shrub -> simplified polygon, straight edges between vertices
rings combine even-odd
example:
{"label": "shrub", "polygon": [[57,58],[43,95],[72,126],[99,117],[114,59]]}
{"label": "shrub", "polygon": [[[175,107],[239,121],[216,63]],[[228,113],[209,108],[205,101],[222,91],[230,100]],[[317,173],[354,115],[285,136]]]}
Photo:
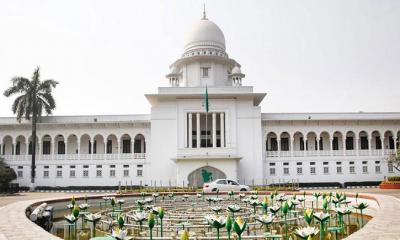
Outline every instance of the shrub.
{"label": "shrub", "polygon": [[364,182],[346,182],[344,183],[344,187],[347,188],[349,186],[362,186],[360,187],[369,186],[380,186],[378,185],[382,182],[378,181],[366,181]]}
{"label": "shrub", "polygon": [[0,158],[0,192],[3,192],[8,191],[9,187],[9,183],[17,178],[15,171],[11,168],[5,163],[3,158]]}

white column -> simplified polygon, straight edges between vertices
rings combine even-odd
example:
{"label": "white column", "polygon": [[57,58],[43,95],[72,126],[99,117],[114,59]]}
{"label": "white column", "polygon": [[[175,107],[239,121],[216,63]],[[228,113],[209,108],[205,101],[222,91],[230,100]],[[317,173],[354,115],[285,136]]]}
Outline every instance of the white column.
{"label": "white column", "polygon": [[276,155],[280,156],[281,146],[281,142],[280,138],[277,138],[277,140],[278,154]]}
{"label": "white column", "polygon": [[329,139],[330,143],[330,156],[334,155],[333,154],[333,137]]}
{"label": "white column", "polygon": [[37,141],[38,150],[37,153],[39,162],[41,160],[42,150],[41,152],[42,146],[41,147],[42,142],[41,144],[40,140]]}
{"label": "white column", "polygon": [[133,139],[135,138],[131,139],[131,147],[132,159],[136,158],[135,157],[134,149],[134,145],[135,139]]}
{"label": "white column", "polygon": [[394,135],[393,137],[394,141],[394,145],[395,155],[397,156],[397,136],[395,137]]}
{"label": "white column", "polygon": [[368,142],[368,144],[369,156],[373,155],[372,154],[372,142],[373,138],[371,137]]}
{"label": "white column", "polygon": [[303,138],[303,142],[304,148],[303,155],[306,156],[307,154],[308,149],[307,146],[308,139],[307,138]]}
{"label": "white column", "polygon": [[196,113],[196,135],[197,133],[196,137],[197,139],[196,143],[197,141],[197,146],[195,147],[200,148],[201,144],[200,135],[201,137],[200,122],[200,113]]}
{"label": "white column", "polygon": [[107,141],[108,140],[104,141],[104,154],[107,154]]}
{"label": "white column", "polygon": [[13,150],[12,151],[13,154],[11,155],[16,155],[16,145],[17,145],[15,141],[12,145]]}
{"label": "white column", "polygon": [[220,113],[220,137],[221,147],[225,147],[225,122],[224,113]]}
{"label": "white column", "polygon": [[120,151],[121,153],[120,148],[120,143],[121,143],[120,139],[117,140],[118,144],[118,148],[117,152],[118,156],[118,160],[120,160]]}
{"label": "white column", "polygon": [[293,148],[289,149],[292,151],[292,158],[294,155],[295,148],[294,150],[295,142],[294,144],[295,139],[293,135],[292,143],[291,147]]}
{"label": "white column", "polygon": [[317,155],[321,154],[320,153],[320,140],[321,138],[316,137],[315,140],[316,140],[317,148]]}
{"label": "white column", "polygon": [[66,160],[67,159],[68,151],[68,141],[64,141],[65,150],[64,159]]}
{"label": "white column", "polygon": [[290,139],[290,148],[292,158],[294,155],[294,149],[295,143],[295,139],[296,138],[292,137]]}
{"label": "white column", "polygon": [[214,111],[212,114],[212,145],[214,149],[216,146],[216,114]]}
{"label": "white column", "polygon": [[343,155],[346,155],[346,137],[343,137],[342,135],[342,141]]}
{"label": "white column", "polygon": [[77,141],[78,147],[78,160],[80,160],[81,148],[80,150],[81,147],[80,140]]}
{"label": "white column", "polygon": [[52,142],[51,147],[52,148],[51,151],[52,159],[54,160],[55,149],[56,141],[56,140],[51,139]]}
{"label": "white column", "polygon": [[385,152],[385,150],[384,137],[383,139],[380,135],[381,144],[382,146],[382,150],[381,155],[383,156]]}
{"label": "white column", "polygon": [[[25,160],[29,160],[29,140],[26,140],[25,145],[25,150],[26,148],[25,153]],[[1,147],[0,149],[0,155],[1,153]]]}
{"label": "white column", "polygon": [[93,159],[94,147],[94,139],[91,139],[90,142],[91,148],[91,152],[90,156],[91,160]]}
{"label": "white column", "polygon": [[356,154],[358,157],[359,153],[359,138],[356,138]]}
{"label": "white column", "polygon": [[193,147],[192,142],[192,136],[193,138],[192,131],[192,113],[189,113],[189,117],[188,120],[189,118],[188,122],[189,120],[188,127],[188,143],[187,147],[190,148],[192,148]]}

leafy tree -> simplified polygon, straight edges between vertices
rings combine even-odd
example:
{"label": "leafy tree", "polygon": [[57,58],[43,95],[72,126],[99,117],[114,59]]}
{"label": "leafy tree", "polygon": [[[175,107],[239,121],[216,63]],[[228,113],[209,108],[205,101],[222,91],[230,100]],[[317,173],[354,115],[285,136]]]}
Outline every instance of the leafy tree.
{"label": "leafy tree", "polygon": [[13,95],[17,95],[13,103],[12,108],[13,113],[16,114],[17,119],[20,123],[22,119],[31,120],[32,126],[32,148],[31,171],[31,190],[34,190],[35,176],[35,172],[36,144],[37,140],[36,133],[37,123],[40,122],[40,118],[44,110],[48,116],[57,107],[51,91],[57,86],[58,82],[50,79],[42,81],[40,79],[39,67],[37,67],[34,72],[31,80],[23,77],[15,77],[11,79],[12,86],[5,90],[4,96],[9,97]]}
{"label": "leafy tree", "polygon": [[397,151],[397,155],[396,153],[392,154],[389,155],[387,160],[389,164],[391,164],[396,170],[400,172],[400,149],[398,149]]}
{"label": "leafy tree", "polygon": [[8,189],[8,185],[11,181],[16,179],[17,177],[15,171],[11,168],[5,163],[3,158],[0,158],[0,191],[5,191]]}

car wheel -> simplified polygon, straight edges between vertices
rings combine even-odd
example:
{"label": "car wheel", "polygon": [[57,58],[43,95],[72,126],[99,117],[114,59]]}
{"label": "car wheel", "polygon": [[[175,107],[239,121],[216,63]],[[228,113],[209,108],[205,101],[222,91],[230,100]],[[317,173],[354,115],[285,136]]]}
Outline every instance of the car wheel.
{"label": "car wheel", "polygon": [[241,193],[242,192],[248,191],[244,188],[240,189]]}

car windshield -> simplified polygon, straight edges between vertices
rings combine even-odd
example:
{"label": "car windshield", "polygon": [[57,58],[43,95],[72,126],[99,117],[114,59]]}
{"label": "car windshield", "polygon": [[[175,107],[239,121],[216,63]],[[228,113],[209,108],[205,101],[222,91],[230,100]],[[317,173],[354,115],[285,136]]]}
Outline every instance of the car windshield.
{"label": "car windshield", "polygon": [[220,184],[226,184],[226,180],[219,180],[215,183]]}

